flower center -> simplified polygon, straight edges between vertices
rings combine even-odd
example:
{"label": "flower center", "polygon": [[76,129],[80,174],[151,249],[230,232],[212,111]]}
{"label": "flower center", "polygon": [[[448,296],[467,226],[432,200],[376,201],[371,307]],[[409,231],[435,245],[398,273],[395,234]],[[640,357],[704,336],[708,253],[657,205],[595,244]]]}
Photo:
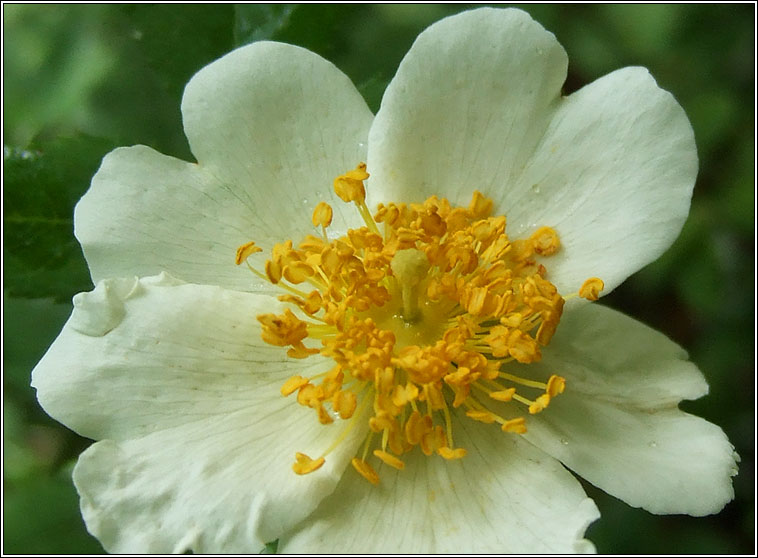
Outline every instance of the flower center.
{"label": "flower center", "polygon": [[283,289],[282,301],[292,304],[296,312],[258,315],[264,342],[288,348],[289,357],[300,359],[319,354],[334,361],[332,367],[313,377],[292,376],[280,389],[284,397],[297,392],[297,403],[314,409],[321,424],[342,423],[342,431],[318,459],[297,452],[293,470],[302,475],[320,468],[326,458],[355,428],[369,426],[363,447],[352,463],[357,472],[376,485],[380,478],[370,461],[370,455],[389,466],[403,469],[402,455],[418,447],[425,455],[453,459],[464,458],[467,449],[455,446],[451,415],[461,409],[469,419],[497,425],[506,433],[526,433],[525,413],[538,414],[566,387],[562,376],[539,377],[520,366],[541,360],[540,347],[548,344],[560,321],[565,300],[576,295],[595,301],[604,285],[599,278],[588,279],[577,293],[563,297],[546,277],[547,270],[536,258],[549,257],[561,248],[557,232],[543,226],[526,239],[509,239],[505,232],[506,218],[491,216],[492,202],[476,190],[468,207],[453,207],[446,199],[433,196],[420,204],[380,204],[373,217],[365,204],[366,167],[364,163],[334,180],[334,190],[343,201],[354,203],[366,226],[348,231],[346,236],[330,240],[326,232],[332,221],[332,207],[321,201],[314,210],[311,223],[321,229],[320,236],[309,235],[295,248],[291,240],[276,245],[262,272],[246,262],[248,257],[261,250],[252,241],[238,248],[236,264],[246,263],[253,273]]}

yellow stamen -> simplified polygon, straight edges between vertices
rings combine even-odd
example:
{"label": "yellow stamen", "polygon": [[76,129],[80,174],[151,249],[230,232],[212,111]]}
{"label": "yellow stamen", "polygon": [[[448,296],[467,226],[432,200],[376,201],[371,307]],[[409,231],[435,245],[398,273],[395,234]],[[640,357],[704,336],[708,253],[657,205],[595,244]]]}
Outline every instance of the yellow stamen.
{"label": "yellow stamen", "polygon": [[540,412],[546,408],[549,405],[551,398],[547,393],[540,396],[531,404],[530,404],[528,409],[530,414],[536,414]]}
{"label": "yellow stamen", "polygon": [[330,205],[325,202],[321,201],[317,205],[312,214],[312,222],[314,226],[328,227],[331,224],[333,216],[333,211]]}
{"label": "yellow stamen", "polygon": [[254,244],[256,243],[251,241],[239,247],[236,252],[236,257],[235,261],[236,265],[240,265],[244,261],[251,255],[254,253],[260,252],[263,250]]}
{"label": "yellow stamen", "polygon": [[557,375],[553,375],[549,378],[546,389],[546,393],[551,397],[554,397],[559,394],[563,393],[565,388],[565,379]]}
{"label": "yellow stamen", "polygon": [[296,461],[293,465],[293,471],[299,475],[302,475],[310,473],[318,469],[323,465],[325,461],[324,457],[320,457],[314,460],[305,454],[297,452],[296,455]]}
{"label": "yellow stamen", "polygon": [[308,384],[309,380],[298,375],[296,375],[287,380],[282,386],[280,391],[283,396],[288,396],[295,392],[305,385]]}
{"label": "yellow stamen", "polygon": [[588,300],[593,301],[598,300],[599,294],[604,288],[604,282],[600,279],[595,277],[586,280],[581,287],[579,291],[579,296]]}
{"label": "yellow stamen", "polygon": [[365,189],[362,181],[366,179],[370,176],[366,171],[366,163],[360,163],[355,169],[337,177],[334,181],[334,190],[341,199],[346,202],[363,202],[365,199]]}
{"label": "yellow stamen", "polygon": [[498,401],[504,402],[508,402],[512,400],[516,390],[515,388],[507,388],[509,389],[489,393],[489,397]]}
{"label": "yellow stamen", "polygon": [[348,419],[352,417],[357,407],[357,397],[355,393],[351,391],[341,390],[334,394],[333,403],[333,407],[336,412],[338,412],[342,419]]}
{"label": "yellow stamen", "polygon": [[364,163],[334,180],[334,192],[345,202],[353,202],[365,225],[331,241],[325,233],[333,218],[333,208],[323,201],[316,204],[310,221],[321,230],[321,236],[308,235],[296,245],[289,239],[274,245],[264,270],[255,269],[246,259],[261,249],[251,242],[237,248],[236,263],[244,261],[252,273],[286,291],[278,299],[297,308],[297,315],[287,308],[283,313],[258,315],[263,341],[286,349],[289,358],[305,359],[315,354],[333,361],[333,367],[309,377],[292,376],[280,387],[283,397],[297,392],[298,404],[312,409],[321,425],[342,424],[341,430],[318,460],[298,453],[292,470],[303,475],[322,467],[326,456],[360,428],[368,430],[362,448],[351,463],[358,473],[375,485],[380,478],[368,460],[373,458],[402,471],[404,453],[417,450],[429,456],[436,453],[447,460],[464,458],[467,448],[453,446],[453,415],[479,421],[483,428],[496,422],[505,433],[526,433],[526,417],[507,419],[514,405],[524,405],[532,415],[543,410],[565,389],[566,379],[554,374],[545,382],[533,377],[528,364],[540,361],[560,323],[565,301],[574,296],[598,297],[603,281],[590,278],[576,294],[561,296],[541,261],[560,250],[559,234],[550,227],[539,227],[529,238],[509,239],[504,216],[492,216],[493,202],[477,191],[467,206],[454,208],[447,199],[432,196],[421,203],[379,205],[374,218],[366,205],[365,181],[369,176]]}
{"label": "yellow stamen", "polygon": [[525,419],[522,417],[509,420],[502,424],[501,428],[503,432],[508,432],[520,434],[523,434],[527,432],[527,429],[525,423]]}
{"label": "yellow stamen", "polygon": [[374,450],[373,454],[381,460],[386,464],[400,470],[404,469],[405,463],[399,459],[391,454],[381,450]]}
{"label": "yellow stamen", "polygon": [[351,463],[355,470],[371,483],[375,485],[379,483],[379,479],[378,475],[374,469],[364,460],[356,458],[353,458]]}
{"label": "yellow stamen", "polygon": [[468,410],[465,415],[475,420],[489,424],[495,422],[495,416],[490,412],[486,411],[472,410]]}
{"label": "yellow stamen", "polygon": [[549,227],[541,227],[531,235],[530,239],[533,243],[533,248],[536,253],[542,256],[549,256],[557,252],[560,247],[560,242],[555,230]]}
{"label": "yellow stamen", "polygon": [[464,448],[450,449],[449,447],[443,446],[438,449],[437,452],[439,455],[448,460],[451,460],[463,458],[467,453]]}

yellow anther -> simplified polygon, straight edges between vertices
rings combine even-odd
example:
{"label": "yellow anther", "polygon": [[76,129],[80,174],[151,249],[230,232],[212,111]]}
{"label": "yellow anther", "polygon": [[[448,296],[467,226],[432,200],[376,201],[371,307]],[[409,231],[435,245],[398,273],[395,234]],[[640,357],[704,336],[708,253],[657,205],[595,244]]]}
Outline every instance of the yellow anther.
{"label": "yellow anther", "polygon": [[485,423],[490,424],[494,422],[496,417],[493,413],[486,411],[472,410],[466,411],[466,416],[475,420]]}
{"label": "yellow anther", "polygon": [[498,401],[504,402],[508,402],[512,400],[516,390],[515,388],[507,388],[509,389],[499,391],[491,392],[489,393],[489,397]]}
{"label": "yellow anther", "polygon": [[546,393],[539,396],[533,403],[529,405],[529,414],[536,414],[540,412],[546,408],[550,404],[551,396]]}
{"label": "yellow anther", "polygon": [[519,313],[515,312],[500,318],[500,323],[509,328],[519,328],[523,320],[523,316]]}
{"label": "yellow anther", "polygon": [[238,247],[236,253],[236,257],[235,261],[236,265],[239,265],[247,259],[251,254],[263,251],[260,247],[256,246],[254,242],[251,241]]}
{"label": "yellow anther", "polygon": [[373,454],[386,464],[399,470],[403,470],[405,465],[403,461],[389,453],[378,449],[374,450]]}
{"label": "yellow anther", "polygon": [[320,405],[323,394],[323,390],[319,387],[312,384],[305,384],[299,388],[297,398],[298,403],[304,406],[316,408]]}
{"label": "yellow anther", "polygon": [[406,451],[410,449],[410,445],[404,441],[401,429],[396,428],[388,432],[388,445],[390,450],[396,454],[401,454]]}
{"label": "yellow anther", "polygon": [[[325,228],[333,223],[333,208],[320,201],[312,213],[312,225],[321,228],[321,237],[309,235],[294,247],[291,239],[274,245],[264,270],[249,269],[287,292],[278,299],[299,308],[306,321],[291,313],[259,315],[264,342],[285,347],[290,358],[306,358],[316,353],[335,362],[331,370],[309,378],[294,375],[280,387],[284,397],[297,392],[297,403],[314,410],[321,424],[341,423],[342,430],[318,460],[298,453],[293,470],[302,475],[322,467],[326,456],[358,429],[369,427],[362,452],[351,462],[358,473],[375,485],[380,479],[366,459],[370,452],[389,467],[404,469],[402,456],[411,450],[455,460],[466,456],[466,449],[453,447],[453,409],[464,405],[468,418],[490,425],[497,422],[505,432],[526,433],[525,417],[506,420],[510,401],[526,406],[532,414],[542,410],[565,389],[565,379],[554,374],[545,383],[533,378],[524,366],[517,377],[504,371],[512,360],[524,364],[540,361],[540,347],[548,344],[559,326],[565,299],[548,279],[548,271],[534,256],[549,256],[561,248],[554,229],[542,226],[528,238],[511,241],[505,233],[506,219],[502,216],[490,217],[494,203],[476,191],[467,207],[453,207],[447,199],[432,196],[421,203],[380,205],[373,219],[365,202],[364,180],[369,177],[364,163],[334,180],[334,190],[343,201],[352,201],[366,225],[329,240]],[[578,295],[596,299],[603,283],[598,279],[589,279]],[[237,248],[236,263],[261,250],[251,242]]]}
{"label": "yellow anther", "polygon": [[471,315],[478,316],[488,314],[485,310],[485,305],[488,301],[488,286],[476,287],[464,290],[464,297],[462,301],[465,308]]}
{"label": "yellow anther", "polygon": [[315,313],[321,309],[323,300],[321,294],[317,291],[312,291],[307,297],[304,304],[303,309],[306,313],[311,314]]}
{"label": "yellow anther", "polygon": [[504,432],[508,432],[512,433],[523,434],[527,432],[527,429],[525,424],[525,420],[522,416],[514,419],[508,420],[502,424],[501,429]]}
{"label": "yellow anther", "polygon": [[420,444],[423,453],[428,456],[432,455],[438,449],[445,446],[447,442],[444,430],[441,426],[436,426],[436,427],[423,435]]}
{"label": "yellow anther", "polygon": [[299,243],[298,249],[307,253],[313,253],[311,252],[319,253],[326,247],[326,243],[324,239],[312,235],[308,235]]}
{"label": "yellow anther", "polygon": [[280,280],[282,276],[282,270],[280,265],[272,260],[267,260],[265,266],[265,273],[269,280],[273,284],[277,284]]}
{"label": "yellow anther", "polygon": [[531,239],[521,240],[514,240],[510,245],[511,249],[508,254],[513,261],[517,263],[523,262],[532,256],[534,252],[534,246]]}
{"label": "yellow anther", "polygon": [[348,202],[354,201],[360,203],[365,200],[365,188],[362,182],[370,176],[366,171],[366,163],[360,163],[355,169],[337,177],[334,181],[334,189],[336,193],[343,201]]}
{"label": "yellow anther", "polygon": [[579,296],[588,300],[593,301],[598,300],[599,294],[604,288],[604,282],[600,279],[595,277],[586,280],[581,287],[579,291]]}
{"label": "yellow anther", "polygon": [[297,452],[296,455],[296,461],[292,467],[294,472],[300,475],[308,474],[318,469],[323,465],[325,461],[324,457],[320,457],[314,460],[305,454]]}
{"label": "yellow anther", "polygon": [[299,284],[305,281],[314,274],[314,270],[311,266],[304,262],[298,261],[294,261],[285,266],[282,272],[282,274],[287,281],[294,284]]}
{"label": "yellow anther", "polygon": [[519,362],[524,363],[530,363],[540,360],[541,355],[536,341],[526,334],[517,330],[510,335],[508,353]]}
{"label": "yellow anther", "polygon": [[287,355],[293,358],[300,359],[306,358],[312,355],[317,354],[321,351],[315,348],[308,348],[300,342],[301,343],[295,343],[291,348],[287,350]]}
{"label": "yellow anther", "polygon": [[451,460],[463,458],[467,453],[464,448],[451,449],[448,447],[444,446],[437,449],[437,453],[442,457],[448,460]]}
{"label": "yellow anther", "polygon": [[418,387],[414,384],[409,382],[406,386],[396,385],[395,386],[392,392],[392,401],[396,406],[401,408],[409,402],[417,399],[419,392]]}
{"label": "yellow anther", "polygon": [[357,397],[354,392],[347,390],[340,390],[333,395],[333,409],[339,414],[342,419],[350,419],[354,413],[357,406]]}
{"label": "yellow anther", "polygon": [[353,458],[351,463],[355,470],[371,483],[375,485],[379,483],[379,477],[375,470],[366,461],[357,458]]}
{"label": "yellow anther", "polygon": [[472,199],[469,205],[469,211],[474,218],[483,218],[490,215],[493,207],[493,201],[490,199],[482,195],[479,191],[475,191],[472,197]]}
{"label": "yellow anther", "polygon": [[546,392],[550,397],[554,397],[559,394],[563,393],[565,388],[565,380],[562,376],[552,375],[549,379],[547,385]]}
{"label": "yellow anther", "polygon": [[319,420],[320,423],[325,425],[330,424],[334,421],[333,417],[329,414],[323,406],[319,404],[316,408]]}
{"label": "yellow anther", "polygon": [[277,297],[280,301],[294,304],[311,316],[320,310],[322,305],[322,299],[320,293],[317,291],[312,291],[304,300],[301,296],[288,295],[280,295]]}
{"label": "yellow anther", "polygon": [[484,340],[491,347],[493,356],[498,357],[502,357],[509,355],[519,362],[524,363],[530,363],[540,360],[541,356],[539,348],[536,341],[527,334],[518,329],[510,329],[504,326],[496,326],[491,329],[491,333]]}
{"label": "yellow anther", "polygon": [[393,427],[393,419],[385,412],[381,412],[374,416],[369,419],[369,427],[372,431],[377,433],[386,430],[391,430]]}
{"label": "yellow anther", "polygon": [[420,443],[424,435],[432,430],[432,419],[427,415],[423,416],[417,411],[413,411],[405,424],[405,433],[407,441],[412,445],[416,445]]}
{"label": "yellow anther", "polygon": [[544,226],[538,229],[531,235],[530,239],[532,242],[534,252],[542,256],[549,256],[557,252],[560,247],[560,242],[556,231],[550,227]]}
{"label": "yellow anther", "polygon": [[333,216],[333,211],[330,205],[322,201],[317,204],[312,215],[312,222],[314,226],[318,226],[327,227],[331,224]]}
{"label": "yellow anther", "polygon": [[298,375],[296,375],[288,379],[282,386],[280,390],[282,395],[286,397],[298,390],[305,385],[309,383],[309,380]]}
{"label": "yellow anther", "polygon": [[308,335],[306,323],[300,320],[287,308],[284,314],[280,315],[270,314],[264,314],[257,316],[257,320],[262,324],[262,336],[264,341],[270,344],[278,346],[296,345],[302,341]]}
{"label": "yellow anther", "polygon": [[561,303],[559,307],[554,311],[550,311],[542,312],[541,316],[544,321],[540,325],[535,338],[538,343],[545,346],[549,343],[556,330],[563,311],[563,303]]}

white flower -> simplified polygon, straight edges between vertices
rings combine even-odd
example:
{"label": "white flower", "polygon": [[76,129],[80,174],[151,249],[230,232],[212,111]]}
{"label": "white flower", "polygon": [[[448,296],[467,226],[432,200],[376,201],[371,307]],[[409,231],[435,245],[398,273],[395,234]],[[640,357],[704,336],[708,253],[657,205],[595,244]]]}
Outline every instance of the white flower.
{"label": "white flower", "polygon": [[[187,85],[182,105],[186,133],[198,164],[186,163],[141,146],[117,149],[107,156],[75,213],[76,230],[97,287],[74,298],[73,316],[32,374],[40,403],[49,414],[82,435],[97,440],[80,458],[73,475],[87,527],[112,552],[251,552],[278,538],[283,552],[573,552],[594,550],[582,533],[600,514],[566,467],[629,504],[656,513],[703,515],[719,511],[733,496],[730,477],[736,473],[734,450],[719,427],[678,410],[678,402],[707,394],[705,379],[681,349],[662,335],[610,309],[572,299],[540,362],[502,368],[528,378],[565,377],[567,389],[544,412],[527,416],[525,434],[504,433],[495,425],[475,422],[450,404],[449,428],[468,455],[452,460],[414,450],[403,454],[404,470],[381,466],[379,485],[370,485],[348,465],[362,450],[369,428],[351,419],[323,426],[311,411],[279,393],[291,376],[316,376],[335,365],[329,357],[288,358],[284,349],[262,342],[258,315],[284,312],[280,289],[232,264],[236,248],[252,239],[265,247],[311,234],[311,210],[321,200],[334,209],[330,240],[362,224],[358,214],[331,191],[331,180],[366,160],[371,178],[366,182],[369,203],[422,202],[433,194],[465,207],[476,189],[494,201],[494,215],[506,215],[510,238],[527,238],[541,225],[557,232],[561,249],[545,260],[548,278],[562,294],[575,292],[587,277],[602,277],[607,292],[662,253],[676,237],[687,215],[698,164],[693,133],[682,108],[641,68],[620,69],[567,97],[560,97],[568,57],[553,36],[520,11],[482,8],[440,21],[421,34],[401,64],[374,118],[349,80],[330,63],[299,47],[262,41],[236,50],[201,70]],[[327,457],[320,468],[302,476],[292,472],[295,453]],[[508,418],[515,403],[502,404]]]}

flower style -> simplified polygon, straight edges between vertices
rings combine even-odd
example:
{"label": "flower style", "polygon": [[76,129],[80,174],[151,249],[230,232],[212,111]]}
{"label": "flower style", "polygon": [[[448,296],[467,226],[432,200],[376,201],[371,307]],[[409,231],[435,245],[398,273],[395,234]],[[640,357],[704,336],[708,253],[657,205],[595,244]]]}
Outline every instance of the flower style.
{"label": "flower style", "polygon": [[112,552],[252,552],[277,538],[283,552],[584,552],[595,549],[583,532],[600,514],[567,468],[631,505],[657,513],[715,514],[731,499],[736,455],[720,428],[677,409],[678,402],[707,394],[707,383],[683,351],[664,336],[608,308],[588,303],[660,255],[673,242],[687,215],[698,164],[692,129],[682,109],[641,67],[618,70],[567,97],[560,97],[568,57],[552,35],[519,10],[482,8],[442,20],[423,32],[403,60],[374,117],[346,76],[319,56],[294,46],[263,41],[237,49],[201,70],[187,85],[182,105],[185,131],[198,164],[167,157],[141,145],[109,153],[76,210],[75,226],[97,288],[75,296],[72,317],[32,374],[40,403],[50,415],[95,443],[81,455],[73,474],[87,528]]}

